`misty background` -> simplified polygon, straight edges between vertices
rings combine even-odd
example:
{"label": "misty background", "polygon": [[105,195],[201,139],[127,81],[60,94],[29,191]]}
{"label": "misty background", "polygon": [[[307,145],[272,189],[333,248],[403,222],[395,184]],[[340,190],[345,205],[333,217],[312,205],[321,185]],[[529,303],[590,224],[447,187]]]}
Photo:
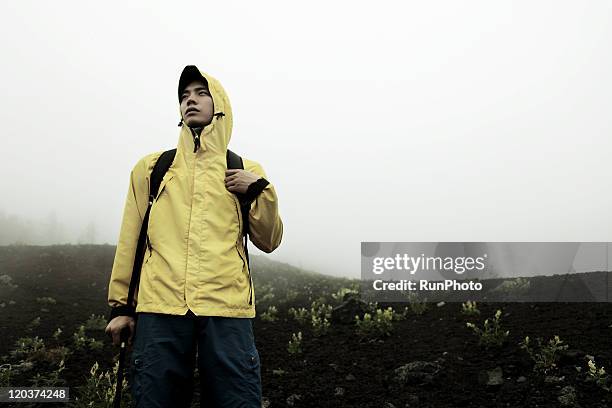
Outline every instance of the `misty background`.
{"label": "misty background", "polygon": [[116,244],[132,166],[145,154],[176,147],[179,135],[178,76],[185,65],[194,64],[219,79],[229,95],[234,114],[234,129],[229,148],[261,164],[277,192],[284,231],[282,245],[268,257],[323,273],[355,277],[360,275],[360,241],[463,242],[612,241],[611,133],[612,73],[612,4],[606,1],[422,2],[227,2],[107,2],[103,3],[20,1],[0,4],[0,42],[2,46],[0,132],[2,139],[0,221],[0,244],[101,243]]}

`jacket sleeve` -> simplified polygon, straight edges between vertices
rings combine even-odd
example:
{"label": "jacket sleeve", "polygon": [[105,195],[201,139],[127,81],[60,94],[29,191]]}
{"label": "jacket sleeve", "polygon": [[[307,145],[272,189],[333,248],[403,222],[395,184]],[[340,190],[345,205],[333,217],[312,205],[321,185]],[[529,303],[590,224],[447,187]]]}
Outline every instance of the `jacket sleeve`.
{"label": "jacket sleeve", "polygon": [[249,213],[249,234],[251,242],[258,248],[264,252],[270,253],[276,249],[281,243],[283,232],[283,224],[279,213],[278,204],[278,200],[274,186],[266,179],[266,175],[262,167],[258,163],[251,161],[252,167],[248,170],[261,177],[250,186],[247,194],[251,195],[253,199]]}
{"label": "jacket sleeve", "polygon": [[[148,203],[148,186],[146,157],[143,157],[134,167],[131,172],[129,185],[125,203],[120,231],[108,289],[108,303],[111,309],[108,321],[117,316],[124,315],[135,316],[135,301],[133,305],[127,305],[127,299],[137,245],[141,227]],[[137,289],[133,298],[137,298]]]}

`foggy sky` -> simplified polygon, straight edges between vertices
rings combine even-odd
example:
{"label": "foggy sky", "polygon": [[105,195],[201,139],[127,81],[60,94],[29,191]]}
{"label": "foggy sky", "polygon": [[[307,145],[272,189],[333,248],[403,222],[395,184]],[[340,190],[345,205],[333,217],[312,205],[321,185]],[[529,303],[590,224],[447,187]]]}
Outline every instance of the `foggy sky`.
{"label": "foggy sky", "polygon": [[610,111],[612,100],[611,4],[605,1],[423,2],[197,2],[107,2],[103,3],[22,1],[1,3],[0,26],[3,62],[0,66],[2,159],[0,163],[3,213],[33,220],[56,219],[75,242],[95,225],[95,242],[116,244],[131,168],[143,155],[175,147],[179,137],[177,90],[178,76],[185,65],[194,64],[219,79],[229,95],[234,114],[234,129],[229,148],[261,164],[277,192],[284,229],[283,244],[269,257],[323,273],[359,277],[361,241],[499,241],[612,241],[612,149]]}

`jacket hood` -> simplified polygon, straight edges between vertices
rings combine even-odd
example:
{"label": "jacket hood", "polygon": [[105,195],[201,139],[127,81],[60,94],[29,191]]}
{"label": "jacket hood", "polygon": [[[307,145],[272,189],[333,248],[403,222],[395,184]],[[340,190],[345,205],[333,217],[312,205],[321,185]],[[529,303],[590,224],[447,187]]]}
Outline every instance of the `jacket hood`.
{"label": "jacket hood", "polygon": [[[178,93],[179,101],[179,110],[181,131],[177,148],[177,153],[185,154],[198,149],[196,136],[199,136],[200,150],[225,155],[231,138],[231,134],[233,126],[233,118],[231,106],[227,93],[218,80],[209,74],[201,70],[194,65],[188,65],[183,70],[179,79]],[[190,82],[201,78],[207,84],[213,100],[213,117],[210,123],[203,128],[200,135],[187,126],[182,117],[180,110],[180,93]]]}

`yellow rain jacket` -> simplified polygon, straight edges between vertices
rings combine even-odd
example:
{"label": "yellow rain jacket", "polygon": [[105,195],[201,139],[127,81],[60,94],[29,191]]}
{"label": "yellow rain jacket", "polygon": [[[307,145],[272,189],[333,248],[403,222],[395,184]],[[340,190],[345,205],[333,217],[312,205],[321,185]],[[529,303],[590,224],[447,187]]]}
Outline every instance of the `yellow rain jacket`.
{"label": "yellow rain jacket", "polygon": [[[135,312],[149,312],[184,315],[189,309],[199,316],[255,317],[255,291],[246,258],[242,235],[243,222],[238,197],[225,188],[226,154],[231,136],[233,120],[231,107],[227,94],[217,79],[199,70],[200,74],[207,80],[214,107],[213,121],[203,128],[200,138],[200,147],[194,152],[195,140],[190,128],[182,122],[175,159],[165,175],[151,209],[148,229],[149,245],[146,250],[138,287],[134,296],[136,305]],[[132,314],[124,311],[134,309],[126,305],[137,242],[149,199],[149,177],[161,151],[142,157],[132,170],[108,292],[108,303],[112,307],[111,316]],[[279,214],[277,194],[270,182],[251,204],[249,215],[250,241],[265,253],[273,252],[280,244],[284,228]],[[261,164],[243,157],[244,169],[265,179],[266,175]]]}

